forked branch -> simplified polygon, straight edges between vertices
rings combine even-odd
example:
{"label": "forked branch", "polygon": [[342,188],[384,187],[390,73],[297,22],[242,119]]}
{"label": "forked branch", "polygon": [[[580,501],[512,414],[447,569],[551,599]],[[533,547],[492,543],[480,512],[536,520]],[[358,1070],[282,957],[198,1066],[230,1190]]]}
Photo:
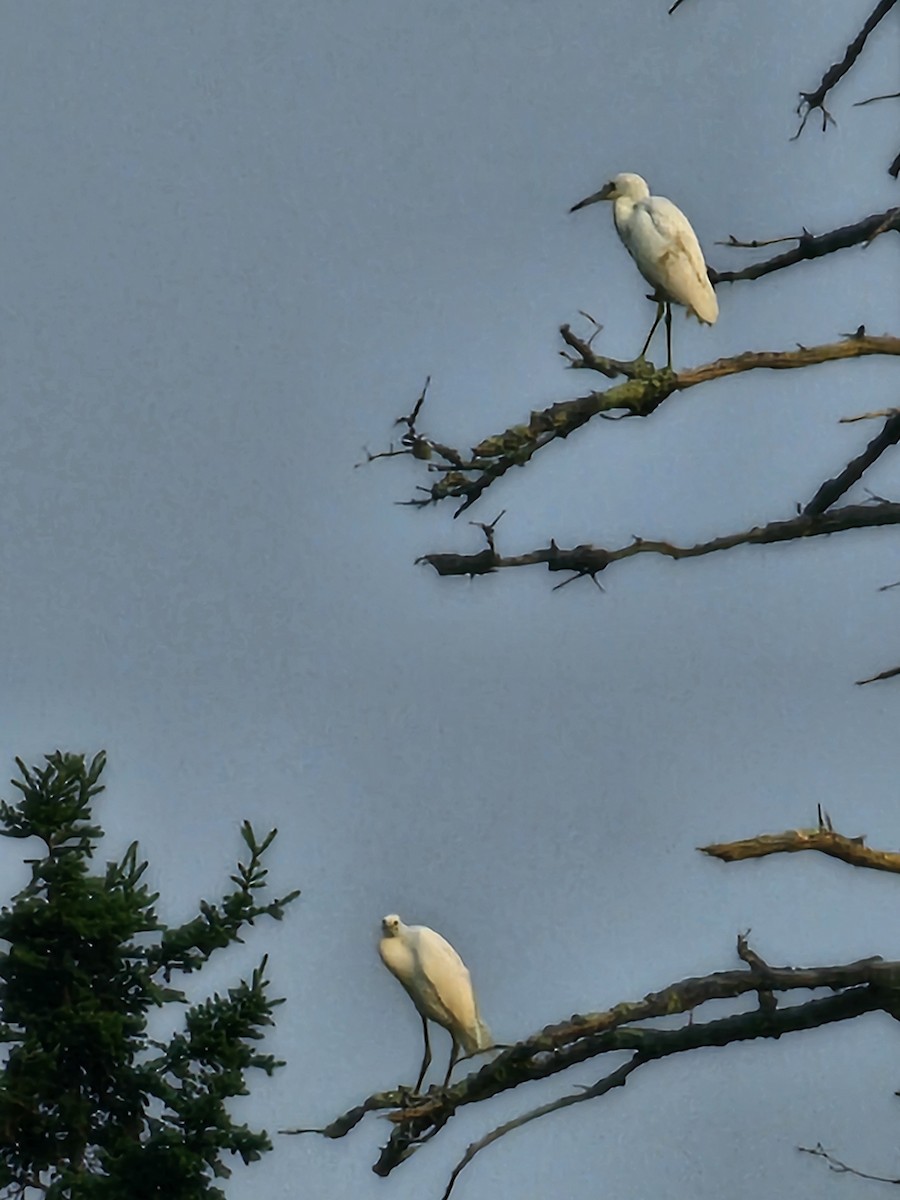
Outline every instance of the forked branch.
{"label": "forked branch", "polygon": [[822,115],[822,129],[824,130],[829,122],[834,123],[833,118],[826,108],[824,102],[828,94],[850,70],[858,59],[869,36],[895,5],[896,0],[879,0],[855,38],[849,43],[841,60],[831,65],[823,76],[818,87],[812,92],[801,93],[797,111],[801,118],[801,123],[795,137],[799,136],[813,110],[819,110]]}

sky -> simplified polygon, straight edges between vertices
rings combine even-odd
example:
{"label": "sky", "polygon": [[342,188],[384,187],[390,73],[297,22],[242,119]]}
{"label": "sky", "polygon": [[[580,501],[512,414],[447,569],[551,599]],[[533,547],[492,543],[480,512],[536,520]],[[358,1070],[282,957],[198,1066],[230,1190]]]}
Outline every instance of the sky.
{"label": "sky", "polygon": [[[113,858],[137,837],[172,923],[226,890],[243,819],[280,832],[269,861],[274,888],[304,893],[281,925],[259,924],[246,947],[211,966],[208,986],[222,988],[269,952],[274,992],[286,998],[269,1046],[288,1063],[236,1110],[266,1129],[325,1123],[372,1092],[416,1078],[420,1021],[375,951],[383,913],[436,927],[462,952],[497,1040],[512,1041],[577,1012],[600,1010],[691,975],[735,967],[738,930],[772,963],[814,965],[900,951],[889,880],[805,855],[726,867],[695,853],[699,844],[812,824],[820,801],[842,831],[888,849],[900,842],[895,760],[900,684],[855,688],[852,681],[900,662],[897,615],[900,562],[887,529],[681,562],[635,560],[558,592],[540,569],[445,581],[414,560],[427,551],[480,549],[482,535],[446,510],[397,507],[422,482],[421,465],[402,459],[357,465],[388,442],[430,374],[426,430],[462,447],[586,389],[559,358],[558,326],[587,310],[605,326],[597,348],[620,358],[636,353],[654,311],[603,205],[569,217],[567,208],[620,171],[637,171],[687,212],[712,264],[724,270],[750,258],[717,242],[832,229],[895,204],[896,107],[851,103],[893,89],[897,28],[885,28],[829,103],[839,124],[792,141],[798,91],[813,88],[859,27],[870,4],[687,2],[670,18],[664,0],[372,3],[53,1],[6,7],[0,55],[2,238],[0,457],[6,519],[0,546],[0,715],[7,772],[54,749],[109,754],[102,855]],[[795,1149],[819,1141],[866,1170],[895,1172],[897,1066],[883,1050],[888,1018],[871,1016],[836,1030],[706,1052],[646,1068],[615,1094],[531,1125],[486,1150],[457,1183],[458,1198],[623,1195],[845,1197],[850,1185]],[[670,400],[648,421],[594,422],[502,481],[468,516],[484,522],[505,508],[498,548],[512,554],[556,541],[616,545],[634,534],[693,541],[787,516],[866,444],[875,427],[838,418],[897,403],[892,363],[869,358],[794,372],[723,379]],[[898,327],[898,239],[719,290],[721,317],[712,329],[675,319],[675,365]],[[467,1110],[385,1182],[370,1172],[388,1126],[375,1118],[343,1141],[276,1137],[276,1151],[229,1183],[228,1197],[439,1197],[453,1162],[487,1128],[606,1073],[600,1063]],[[887,457],[866,479],[876,492],[896,494],[896,462]],[[1,848],[11,892],[22,877],[17,844]]]}

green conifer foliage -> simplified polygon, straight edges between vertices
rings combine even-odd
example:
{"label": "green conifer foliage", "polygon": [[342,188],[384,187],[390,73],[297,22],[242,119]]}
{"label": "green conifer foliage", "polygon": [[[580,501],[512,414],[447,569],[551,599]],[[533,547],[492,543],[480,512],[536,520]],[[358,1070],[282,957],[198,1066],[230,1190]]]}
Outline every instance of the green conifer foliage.
{"label": "green conifer foliage", "polygon": [[[104,753],[88,764],[83,756],[54,752],[41,767],[28,768],[19,759],[16,803],[0,802],[0,836],[39,841],[38,857],[28,857],[32,879],[0,912],[0,1042],[6,1049],[0,1072],[0,1196],[76,1200],[186,1200],[225,1196],[213,1181],[230,1175],[224,1158],[237,1154],[248,1164],[272,1147],[267,1134],[233,1122],[227,1101],[247,1093],[246,1074],[253,1069],[269,1073],[282,1064],[258,1048],[278,1000],[268,996],[264,959],[248,980],[191,1007],[172,977],[201,969],[215,951],[242,940],[241,933],[261,915],[279,918],[298,892],[265,901],[266,871],[261,862],[277,831],[258,841],[248,822],[241,829],[248,853],[231,878],[233,888],[217,905],[201,902],[198,916],[181,926],[166,927],[154,909],[158,897],[142,881],[147,864],[139,860],[136,842],[101,874],[91,874],[94,851],[103,831],[92,821],[92,801],[103,789]],[[148,1013],[173,1006],[177,1031],[163,1041],[148,1036]]]}

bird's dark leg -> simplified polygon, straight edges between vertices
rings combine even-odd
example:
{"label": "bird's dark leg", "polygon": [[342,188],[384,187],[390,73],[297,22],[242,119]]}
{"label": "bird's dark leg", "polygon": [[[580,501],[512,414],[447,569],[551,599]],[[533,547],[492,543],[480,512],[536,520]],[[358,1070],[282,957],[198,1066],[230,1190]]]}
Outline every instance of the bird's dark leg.
{"label": "bird's dark leg", "polygon": [[657,299],[657,311],[655,319],[644,345],[638,357],[642,360],[645,356],[648,348],[654,334],[662,317],[666,307],[665,303],[661,300]]}
{"label": "bird's dark leg", "polygon": [[450,1059],[443,1085],[445,1089],[449,1084],[453,1069],[456,1064],[458,1058],[460,1046],[453,1038]]}
{"label": "bird's dark leg", "polygon": [[432,1059],[428,1029],[427,1020],[422,1016],[422,1021],[425,1050],[421,1067],[414,1091],[419,1093],[424,1078]]}
{"label": "bird's dark leg", "polygon": [[666,333],[667,341],[667,366],[671,371],[672,365],[672,352],[671,337],[672,319],[671,304],[666,301],[665,310]]}

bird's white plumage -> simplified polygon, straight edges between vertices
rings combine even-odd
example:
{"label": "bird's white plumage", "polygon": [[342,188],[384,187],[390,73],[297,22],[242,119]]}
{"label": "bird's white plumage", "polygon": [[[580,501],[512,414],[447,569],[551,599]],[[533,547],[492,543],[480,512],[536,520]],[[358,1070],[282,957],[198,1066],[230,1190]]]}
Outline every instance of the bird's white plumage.
{"label": "bird's white plumage", "polygon": [[[622,172],[598,192],[575,205],[572,212],[601,200],[612,200],[614,207],[614,222],[619,236],[644,278],[654,290],[654,297],[660,305],[651,335],[659,322],[662,305],[678,303],[705,324],[715,324],[719,312],[717,298],[710,282],[704,257],[698,239],[684,213],[667,198],[651,195],[646,181],[638,175]],[[667,330],[670,321],[667,308]]]}
{"label": "bird's white plumage", "polygon": [[[395,913],[383,918],[379,954],[385,965],[404,987],[424,1022],[431,1020],[448,1030],[454,1043],[451,1066],[455,1060],[456,1047],[461,1046],[467,1054],[490,1048],[492,1044],[491,1034],[480,1015],[469,971],[455,949],[438,933],[426,926],[406,925]],[[426,1027],[426,1061],[423,1065],[422,1076],[430,1058]]]}
{"label": "bird's white plumage", "polygon": [[704,323],[714,324],[718,316],[718,303],[709,279],[702,250],[692,227],[680,209],[666,197],[652,196],[646,183],[640,176],[625,174],[615,178],[614,221],[619,235],[643,276],[663,299],[680,304]]}

